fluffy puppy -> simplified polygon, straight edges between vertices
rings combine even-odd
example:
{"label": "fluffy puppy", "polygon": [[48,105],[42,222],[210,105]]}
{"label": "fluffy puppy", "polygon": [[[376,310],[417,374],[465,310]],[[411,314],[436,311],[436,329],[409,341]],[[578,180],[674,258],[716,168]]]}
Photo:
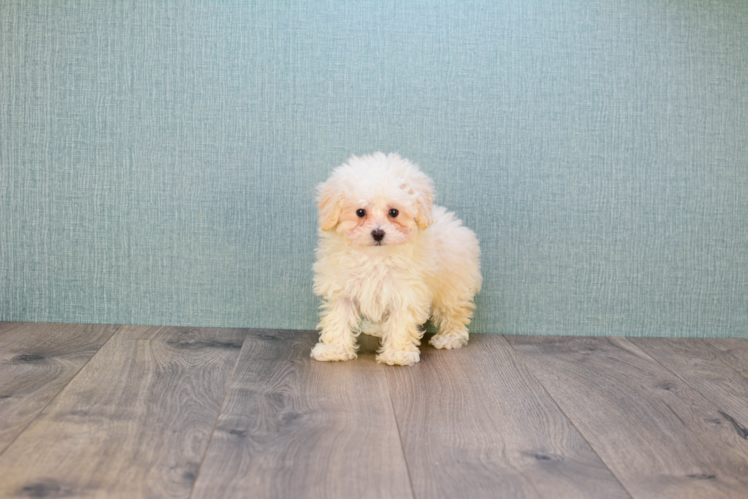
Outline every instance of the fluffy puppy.
{"label": "fluffy puppy", "polygon": [[395,154],[376,153],[369,156],[350,158],[347,163],[335,169],[328,180],[318,186],[320,239],[314,269],[314,292],[323,298],[319,341],[310,354],[318,361],[341,361],[356,358],[358,333],[382,337],[377,362],[393,365],[412,365],[420,360],[418,345],[423,334],[422,326],[430,317],[440,330],[429,342],[437,348],[450,349],[462,347],[468,343],[468,325],[474,309],[473,297],[480,289],[482,280],[479,261],[480,251],[475,234],[443,207],[433,206],[433,183],[417,166]]}

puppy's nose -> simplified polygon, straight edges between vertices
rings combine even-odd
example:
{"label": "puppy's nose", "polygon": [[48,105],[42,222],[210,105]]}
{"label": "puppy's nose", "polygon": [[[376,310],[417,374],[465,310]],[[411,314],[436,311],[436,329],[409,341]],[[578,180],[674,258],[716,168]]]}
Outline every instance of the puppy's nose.
{"label": "puppy's nose", "polygon": [[371,234],[373,239],[377,242],[381,242],[384,238],[385,234],[384,230],[380,229],[374,229]]}

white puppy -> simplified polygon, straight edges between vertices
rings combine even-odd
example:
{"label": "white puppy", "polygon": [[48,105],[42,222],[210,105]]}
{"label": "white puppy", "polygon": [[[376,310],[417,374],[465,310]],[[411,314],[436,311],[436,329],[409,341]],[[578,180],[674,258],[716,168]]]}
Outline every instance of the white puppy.
{"label": "white puppy", "polygon": [[430,317],[440,330],[429,342],[437,348],[449,349],[462,347],[468,343],[468,326],[474,308],[473,297],[481,288],[480,251],[475,234],[443,207],[433,206],[433,182],[412,163],[396,154],[376,153],[370,156],[353,157],[335,170],[326,182],[318,186],[320,239],[314,271],[314,292],[323,298],[319,341],[310,355],[318,361],[339,361],[356,358],[356,338],[361,332],[382,337],[377,361],[391,365],[412,365],[420,360],[418,345],[423,334],[422,326]]}

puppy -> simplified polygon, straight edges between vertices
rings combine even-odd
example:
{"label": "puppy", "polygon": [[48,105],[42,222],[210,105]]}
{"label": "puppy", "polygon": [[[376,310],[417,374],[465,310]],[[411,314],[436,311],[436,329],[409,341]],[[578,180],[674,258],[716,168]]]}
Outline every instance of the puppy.
{"label": "puppy", "polygon": [[468,325],[475,306],[473,300],[482,283],[479,260],[480,250],[475,234],[443,207],[433,206],[433,183],[417,166],[396,154],[375,153],[369,156],[350,158],[347,163],[335,169],[328,180],[318,186],[319,220],[319,243],[314,271],[314,293],[323,298],[319,343],[312,349],[311,356],[318,361],[341,361],[356,358],[358,333],[382,337],[377,362],[392,365],[412,365],[420,360],[419,345],[423,333],[422,326],[430,317],[440,330],[429,342],[439,349],[460,348],[468,343]]}

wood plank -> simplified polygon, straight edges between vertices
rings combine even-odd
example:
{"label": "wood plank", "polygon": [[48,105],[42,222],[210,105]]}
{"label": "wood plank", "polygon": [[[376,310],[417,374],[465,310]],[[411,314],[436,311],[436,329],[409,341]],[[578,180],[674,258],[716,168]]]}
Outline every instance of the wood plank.
{"label": "wood plank", "polygon": [[618,338],[546,337],[517,336],[507,338],[551,395],[627,490],[635,497],[745,497],[748,493],[748,442],[719,412],[719,408],[663,367],[630,341]]}
{"label": "wood plank", "polygon": [[731,367],[726,355],[704,339],[688,338],[639,338],[630,340],[718,407],[721,414],[729,421],[744,429],[748,428],[748,364],[742,374]]}
{"label": "wood plank", "polygon": [[721,360],[743,375],[748,376],[748,339],[740,338],[717,338],[713,339],[706,339],[707,342],[721,353],[720,358]]}
{"label": "wood plank", "polygon": [[504,338],[498,335],[472,335],[468,346],[459,350],[439,351],[423,343],[421,363],[406,369],[393,367],[386,370],[416,498],[492,498],[629,497],[625,491],[517,356]]}
{"label": "wood plank", "polygon": [[36,323],[0,323],[0,455],[51,400],[60,392],[111,336],[117,330],[118,326]]}
{"label": "wood plank", "polygon": [[52,402],[0,457],[0,497],[189,497],[246,331],[221,329],[138,327],[122,327]]}
{"label": "wood plank", "polygon": [[383,367],[374,362],[374,345],[370,343],[363,347],[355,361],[327,363],[311,360],[310,352],[318,337],[317,332],[283,331],[263,331],[247,336],[237,368],[194,491],[194,496],[200,498],[267,497],[318,498],[331,497],[412,497]]}

